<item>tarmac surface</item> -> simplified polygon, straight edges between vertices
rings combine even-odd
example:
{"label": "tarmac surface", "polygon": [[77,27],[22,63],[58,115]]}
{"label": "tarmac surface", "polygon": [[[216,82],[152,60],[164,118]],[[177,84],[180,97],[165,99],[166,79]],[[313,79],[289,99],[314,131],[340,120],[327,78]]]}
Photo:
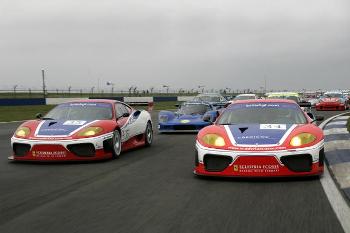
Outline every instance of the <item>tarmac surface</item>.
{"label": "tarmac surface", "polygon": [[[193,175],[195,134],[155,134],[154,143],[151,148],[143,148],[123,153],[120,159],[89,163],[61,163],[57,164],[37,163],[11,163],[6,158],[11,154],[10,139],[19,123],[0,124],[0,233],[41,232],[45,233],[80,232],[84,233],[111,232],[123,232],[127,233],[138,232],[201,232],[264,232],[333,233],[344,232],[326,196],[319,179],[315,178],[281,179],[240,179],[198,178]],[[327,118],[340,112],[320,112]]]}

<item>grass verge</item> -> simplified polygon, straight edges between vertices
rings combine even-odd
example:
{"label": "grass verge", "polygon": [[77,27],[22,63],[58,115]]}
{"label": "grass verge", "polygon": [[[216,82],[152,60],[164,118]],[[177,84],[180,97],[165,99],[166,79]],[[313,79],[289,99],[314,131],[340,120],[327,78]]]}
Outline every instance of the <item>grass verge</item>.
{"label": "grass verge", "polygon": [[[3,122],[16,121],[34,119],[37,113],[42,113],[43,115],[45,114],[52,109],[56,105],[34,105],[30,106],[0,106],[0,122]],[[176,109],[175,104],[178,102],[158,102],[154,104],[154,110],[161,110]],[[136,109],[147,109],[147,107],[138,107],[137,105]]]}
{"label": "grass verge", "polygon": [[53,105],[33,105],[31,106],[1,106],[0,109],[0,122],[16,121],[34,119],[37,113],[40,113],[45,114],[55,106]]}

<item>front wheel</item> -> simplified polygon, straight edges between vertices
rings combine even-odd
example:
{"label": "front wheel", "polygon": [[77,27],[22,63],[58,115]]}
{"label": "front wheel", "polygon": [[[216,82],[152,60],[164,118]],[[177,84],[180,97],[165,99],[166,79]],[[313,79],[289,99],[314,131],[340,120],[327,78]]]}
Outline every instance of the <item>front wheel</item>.
{"label": "front wheel", "polygon": [[151,146],[151,145],[153,141],[153,131],[152,126],[150,122],[148,122],[147,125],[145,132],[145,145],[147,146]]}
{"label": "front wheel", "polygon": [[113,138],[113,151],[112,149],[113,158],[115,158],[115,159],[119,157],[121,153],[122,146],[121,139],[121,135],[119,130],[115,130],[117,131],[114,131]]}

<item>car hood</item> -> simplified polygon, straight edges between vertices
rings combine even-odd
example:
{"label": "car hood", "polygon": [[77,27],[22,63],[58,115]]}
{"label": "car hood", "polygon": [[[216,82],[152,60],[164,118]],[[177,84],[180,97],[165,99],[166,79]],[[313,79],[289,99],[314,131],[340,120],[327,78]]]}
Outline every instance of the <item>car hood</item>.
{"label": "car hood", "polygon": [[44,137],[50,137],[54,136],[67,137],[72,135],[89,125],[98,121],[94,120],[92,121],[84,120],[44,120],[38,125],[36,130],[35,132],[35,136]]}
{"label": "car hood", "polygon": [[238,124],[236,125],[226,125],[225,128],[228,135],[233,145],[275,145],[282,144],[285,139],[287,138],[290,133],[295,127],[297,125],[289,124]]}

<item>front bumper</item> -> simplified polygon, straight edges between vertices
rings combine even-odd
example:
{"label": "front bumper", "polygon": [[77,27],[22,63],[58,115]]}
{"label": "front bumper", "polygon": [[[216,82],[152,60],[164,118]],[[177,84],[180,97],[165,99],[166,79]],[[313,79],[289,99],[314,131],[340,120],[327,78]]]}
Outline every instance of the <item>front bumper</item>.
{"label": "front bumper", "polygon": [[194,173],[198,175],[209,176],[244,177],[277,177],[300,176],[309,176],[322,174],[324,169],[324,143],[323,141],[312,147],[294,150],[255,152],[221,150],[204,147],[197,142],[196,146],[195,165]]}
{"label": "front bumper", "polygon": [[11,138],[11,146],[13,150],[13,155],[9,157],[10,160],[21,161],[79,161],[100,160],[110,158],[112,157],[112,140],[113,134],[109,133],[100,136],[82,139],[62,140],[30,139],[22,139],[14,137]]}

